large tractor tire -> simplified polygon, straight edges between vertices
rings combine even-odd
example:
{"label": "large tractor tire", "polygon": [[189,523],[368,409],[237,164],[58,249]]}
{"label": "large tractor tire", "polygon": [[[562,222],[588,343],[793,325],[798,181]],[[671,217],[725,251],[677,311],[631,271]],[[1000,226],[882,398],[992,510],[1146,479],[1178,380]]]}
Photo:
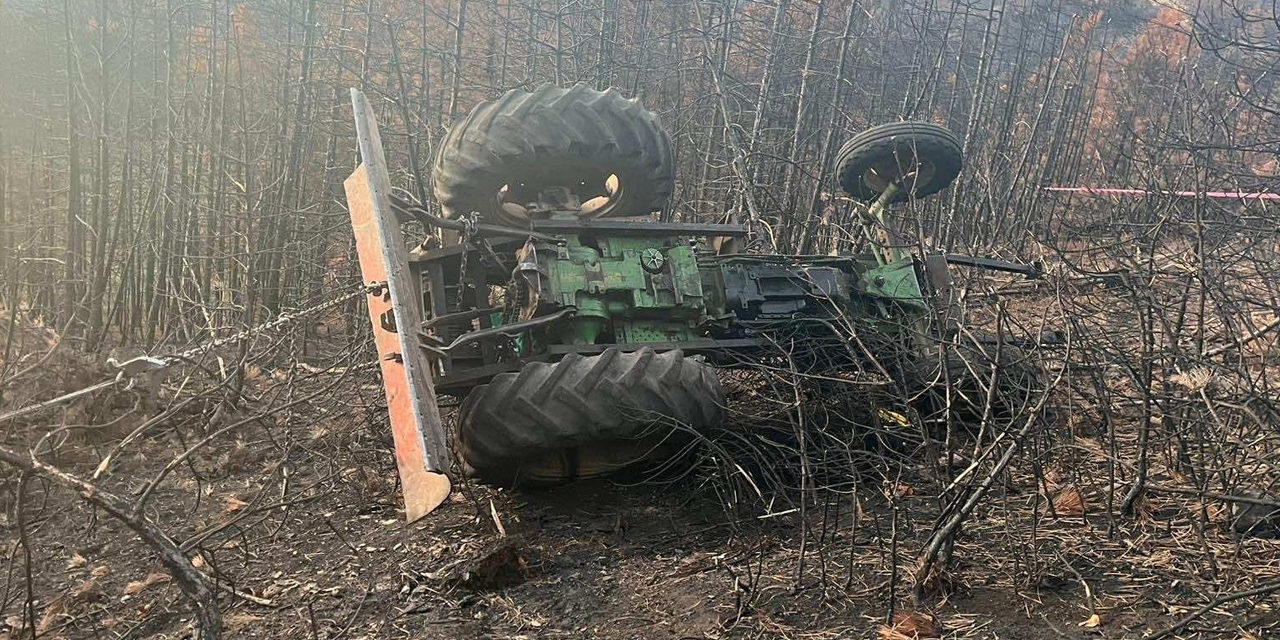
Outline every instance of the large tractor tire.
{"label": "large tractor tire", "polygon": [[581,218],[623,215],[645,215],[664,207],[674,187],[674,158],[670,139],[655,116],[634,99],[627,99],[615,90],[597,91],[582,83],[565,88],[545,85],[532,92],[512,90],[496,100],[480,104],[450,130],[439,149],[434,170],[434,191],[446,217],[457,217],[476,212],[488,222],[513,226],[528,227],[531,207],[543,189],[554,185],[569,188],[583,205]]}
{"label": "large tractor tire", "polygon": [[595,356],[568,355],[557,363],[530,363],[517,373],[498,374],[489,384],[475,388],[466,397],[459,412],[458,431],[461,456],[469,472],[484,481],[504,485],[556,484],[642,467],[667,458],[686,447],[690,433],[672,427],[676,424],[698,432],[717,425],[724,417],[725,395],[713,368],[678,351],[658,353],[646,347],[631,353],[612,349]]}
{"label": "large tractor tire", "polygon": [[836,162],[837,178],[843,190],[853,198],[870,201],[876,199],[892,181],[900,180],[903,188],[891,201],[898,202],[913,198],[920,198],[942,191],[958,176],[963,164],[961,142],[947,129],[936,124],[917,122],[900,122],[873,127],[854,136],[838,152]]}

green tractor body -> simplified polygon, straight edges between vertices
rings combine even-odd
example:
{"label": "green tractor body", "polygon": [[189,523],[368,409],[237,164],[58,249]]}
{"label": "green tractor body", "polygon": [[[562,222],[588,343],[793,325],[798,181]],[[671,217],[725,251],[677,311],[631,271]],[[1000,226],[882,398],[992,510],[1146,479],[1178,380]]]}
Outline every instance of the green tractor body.
{"label": "green tractor body", "polygon": [[[678,433],[702,432],[724,420],[726,399],[712,364],[750,361],[764,353],[778,330],[847,335],[850,328],[876,332],[909,353],[933,333],[931,303],[949,288],[946,256],[918,257],[892,244],[886,207],[909,197],[923,197],[945,188],[960,171],[960,143],[936,124],[898,123],[874,128],[851,139],[837,156],[838,181],[847,193],[864,201],[862,231],[871,252],[863,255],[786,255],[735,252],[755,231],[747,225],[660,221],[653,213],[668,204],[674,190],[674,157],[669,137],[639,102],[577,85],[511,93],[481,105],[451,129],[438,151],[433,175],[442,216],[390,191],[373,117],[362,114],[363,95],[353,93],[368,181],[357,171],[347,185],[366,280],[388,279],[391,307],[372,316],[380,346],[396,335],[400,352],[382,354],[384,383],[425,367],[432,379],[387,386],[399,464],[408,495],[419,457],[439,477],[452,473],[434,400],[437,391],[462,398],[452,445],[464,471],[500,483],[556,482],[608,473],[667,456],[685,441]],[[396,226],[410,219],[437,233],[406,254]],[[413,419],[396,415],[406,389],[415,399]],[[374,209],[377,237],[358,212]],[[402,326],[401,317],[422,318],[419,326]],[[1016,270],[1016,266],[987,261],[983,266]]]}
{"label": "green tractor body", "polygon": [[547,337],[555,342],[589,345],[600,343],[627,345],[690,343],[701,340],[746,337],[754,326],[787,322],[800,318],[858,318],[864,321],[882,318],[894,326],[923,319],[928,310],[916,261],[908,256],[880,267],[874,259],[855,257],[715,255],[699,251],[700,240],[674,234],[643,237],[599,237],[587,246],[576,236],[564,247],[532,245],[517,273],[533,286],[542,313],[571,308],[577,311],[564,333]]}
{"label": "green tractor body", "polygon": [[[557,220],[546,226],[535,222],[533,228],[556,228],[560,241],[530,240],[516,246],[511,260],[499,260],[496,249],[488,264],[480,248],[463,254],[451,247],[415,255],[415,264],[427,275],[426,306],[439,312],[428,316],[438,369],[437,384],[441,391],[461,396],[498,373],[517,371],[529,360],[553,360],[568,353],[595,354],[610,348],[632,350],[647,346],[659,350],[676,349],[717,359],[732,351],[745,352],[761,346],[760,332],[787,324],[814,320],[853,322],[912,341],[911,332],[927,325],[930,313],[924,264],[908,253],[882,265],[874,256],[716,255],[706,235],[689,235],[677,224],[630,221],[604,234],[593,228],[567,233],[578,221]],[[739,234],[744,230],[736,225],[702,225],[697,231]],[[450,286],[448,281],[463,275],[465,284]]]}

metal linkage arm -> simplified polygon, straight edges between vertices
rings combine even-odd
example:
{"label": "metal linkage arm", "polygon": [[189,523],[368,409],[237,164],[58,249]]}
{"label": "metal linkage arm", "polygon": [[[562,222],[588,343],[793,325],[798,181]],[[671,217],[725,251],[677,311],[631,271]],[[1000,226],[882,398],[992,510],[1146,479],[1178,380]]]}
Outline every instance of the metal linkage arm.
{"label": "metal linkage arm", "polygon": [[[425,225],[458,231],[464,231],[468,224],[462,221],[443,218],[436,216],[419,206],[392,193],[390,199],[392,208],[398,213],[402,213],[419,221]],[[477,234],[525,239],[530,238],[564,246],[567,241],[561,237],[540,233],[531,230],[480,223],[476,223],[473,228]]]}
{"label": "metal linkage arm", "polygon": [[1030,264],[1020,264],[994,259],[951,254],[947,254],[945,258],[947,263],[952,264],[1005,272],[1021,274],[1030,279],[1036,279],[1043,275],[1043,268],[1041,264],[1034,262]]}

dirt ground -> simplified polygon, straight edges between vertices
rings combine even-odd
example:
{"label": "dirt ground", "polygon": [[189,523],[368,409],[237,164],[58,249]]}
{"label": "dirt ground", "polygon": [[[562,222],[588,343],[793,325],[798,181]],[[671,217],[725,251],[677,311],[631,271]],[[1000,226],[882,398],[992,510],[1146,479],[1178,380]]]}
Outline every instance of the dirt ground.
{"label": "dirt ground", "polygon": [[[1280,578],[1280,540],[1231,535],[1223,508],[1168,494],[1152,495],[1132,518],[1120,515],[1103,463],[1107,455],[1092,418],[1077,414],[1037,439],[973,513],[955,544],[948,570],[931,581],[921,604],[912,602],[913,569],[947,495],[933,459],[912,459],[893,480],[871,471],[848,478],[844,492],[802,492],[807,498],[727,509],[729,485],[707,472],[634,485],[599,481],[528,492],[463,485],[440,510],[411,525],[404,523],[379,384],[371,371],[298,365],[250,372],[248,401],[230,415],[215,400],[194,402],[115,457],[100,479],[104,489],[135,500],[159,471],[215,428],[238,425],[178,466],[150,498],[145,512],[189,553],[197,567],[218,579],[227,638],[884,638],[914,638],[884,625],[909,613],[924,617],[946,639],[1148,638],[1217,597]],[[0,639],[19,640],[33,626],[41,638],[178,638],[190,636],[192,611],[153,553],[115,520],[38,476],[24,482],[7,468],[0,477],[0,546],[4,551]],[[86,478],[122,438],[156,412],[141,388],[122,394],[97,397],[11,427],[9,442],[50,429],[50,422],[102,424],[106,415],[122,416],[107,429],[70,430],[48,461]],[[1280,629],[1273,599],[1219,607],[1170,637],[1259,640]],[[93,378],[93,368],[72,361],[21,401],[37,399]],[[1187,482],[1155,461],[1151,480],[1169,486]],[[171,379],[161,387],[162,405],[193,380]],[[1126,429],[1119,438],[1121,457],[1137,437]]]}
{"label": "dirt ground", "polygon": [[[1218,554],[1217,572],[1249,570],[1279,576],[1280,542],[1256,539],[1234,543],[1227,534],[1198,548],[1184,544],[1196,513],[1173,503],[1135,520],[1111,518],[1090,508],[1084,517],[1046,517],[1036,490],[1010,482],[980,511],[959,541],[941,591],[920,608],[911,604],[908,574],[936,510],[925,479],[903,478],[921,487],[896,501],[899,516],[875,483],[866,483],[855,529],[852,502],[809,505],[808,513],[729,518],[709,484],[695,475],[664,484],[581,483],[547,491],[511,493],[484,487],[465,487],[437,512],[412,525],[402,522],[386,433],[364,415],[373,408],[298,429],[284,419],[247,429],[230,445],[198,458],[189,473],[155,496],[153,519],[188,524],[174,536],[186,540],[201,567],[225,580],[222,602],[229,638],[897,638],[882,627],[891,607],[934,614],[945,638],[1141,638],[1199,605],[1206,547]],[[190,611],[151,553],[111,519],[95,513],[74,496],[33,479],[26,494],[28,549],[6,540],[7,627],[21,628],[28,551],[40,638],[179,638],[190,632]],[[120,465],[112,489],[128,495],[180,450],[178,433],[158,435]],[[15,522],[5,522],[4,533],[15,536]],[[1086,503],[1097,499],[1085,485]]]}

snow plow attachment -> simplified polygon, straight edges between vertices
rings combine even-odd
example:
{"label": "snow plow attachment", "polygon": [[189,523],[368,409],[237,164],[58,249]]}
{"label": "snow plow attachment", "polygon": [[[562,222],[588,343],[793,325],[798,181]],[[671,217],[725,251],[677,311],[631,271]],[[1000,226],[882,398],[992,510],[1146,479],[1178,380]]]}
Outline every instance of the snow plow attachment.
{"label": "snow plow attachment", "polygon": [[404,497],[407,522],[413,522],[437,508],[450,495],[451,483],[447,473],[450,463],[447,440],[437,403],[430,367],[417,334],[422,321],[420,285],[412,279],[407,248],[390,199],[391,185],[379,133],[370,104],[362,91],[350,90],[362,162],[344,183],[363,280],[370,288],[368,306],[385,390],[399,476]]}

